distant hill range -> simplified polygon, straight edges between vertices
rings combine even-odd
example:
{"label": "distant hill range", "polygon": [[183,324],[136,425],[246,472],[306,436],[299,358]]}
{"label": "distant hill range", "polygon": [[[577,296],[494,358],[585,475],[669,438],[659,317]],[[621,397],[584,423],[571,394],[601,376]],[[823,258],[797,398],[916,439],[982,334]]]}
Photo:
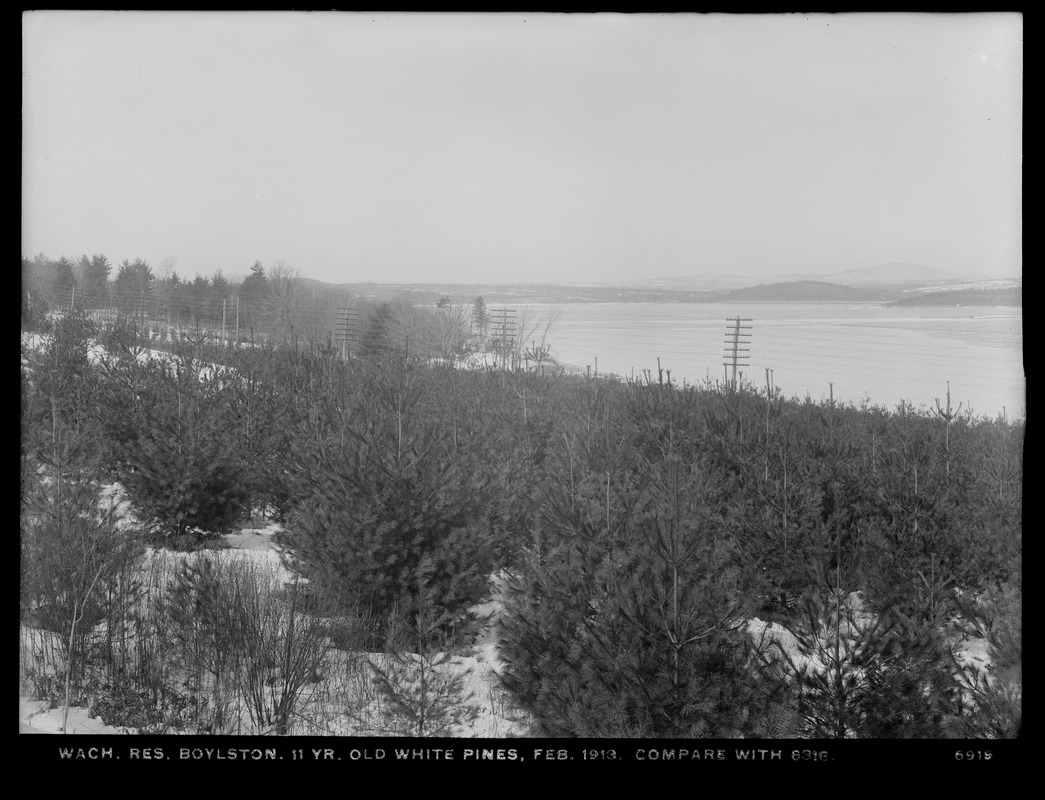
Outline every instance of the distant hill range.
{"label": "distant hill range", "polygon": [[764,278],[718,273],[618,282],[588,282],[581,284],[526,284],[436,283],[414,284],[360,283],[331,285],[309,280],[308,285],[343,291],[379,302],[398,298],[413,303],[434,303],[446,295],[468,304],[481,294],[488,304],[663,302],[847,302],[890,303],[901,305],[1021,305],[1022,285],[1020,280],[977,279],[972,276],[959,276],[941,269],[909,263],[891,263],[867,268],[851,269],[828,274],[793,274]]}
{"label": "distant hill range", "polygon": [[861,288],[824,281],[799,280],[797,281],[779,282],[738,289],[728,290],[716,293],[716,300],[721,302],[738,301],[764,301],[787,302],[827,301],[840,302],[887,302],[897,299],[897,292]]}
{"label": "distant hill range", "polygon": [[720,302],[739,301],[812,302],[819,301],[850,302],[887,302],[902,305],[950,305],[959,304],[982,305],[1017,305],[1021,304],[1022,284],[1020,279],[1000,280],[955,274],[943,269],[905,262],[893,262],[872,267],[849,269],[825,274],[795,273],[769,277],[748,277],[718,272],[643,281],[642,285],[652,289],[691,293],[699,292],[704,300]]}
{"label": "distant hill range", "polygon": [[897,306],[991,306],[1022,307],[1022,283],[1018,281],[983,281],[922,288],[906,292],[891,304]]}
{"label": "distant hill range", "polygon": [[[909,263],[890,263],[872,267],[852,269],[820,276],[820,280],[857,287],[923,285],[927,283],[945,283],[963,280],[963,276],[957,276],[942,269]],[[788,280],[798,279],[793,277]]]}
{"label": "distant hill range", "polygon": [[971,276],[956,275],[945,270],[911,263],[894,262],[865,268],[858,268],[826,273],[793,273],[757,276],[745,276],[718,272],[679,277],[662,278],[642,281],[644,285],[683,290],[719,290],[751,287],[757,285],[803,282],[823,282],[858,288],[883,287],[901,289],[934,284],[945,284],[970,280]]}

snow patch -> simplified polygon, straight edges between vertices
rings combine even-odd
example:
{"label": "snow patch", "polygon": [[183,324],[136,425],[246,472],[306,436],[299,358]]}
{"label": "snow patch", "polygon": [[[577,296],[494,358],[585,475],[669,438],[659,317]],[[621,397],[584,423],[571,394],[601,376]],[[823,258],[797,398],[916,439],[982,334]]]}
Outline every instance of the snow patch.
{"label": "snow patch", "polygon": [[127,729],[105,725],[100,718],[90,716],[88,709],[81,707],[70,707],[67,730],[64,729],[65,707],[51,707],[47,701],[32,700],[20,696],[19,733],[38,734],[127,734],[133,732]]}

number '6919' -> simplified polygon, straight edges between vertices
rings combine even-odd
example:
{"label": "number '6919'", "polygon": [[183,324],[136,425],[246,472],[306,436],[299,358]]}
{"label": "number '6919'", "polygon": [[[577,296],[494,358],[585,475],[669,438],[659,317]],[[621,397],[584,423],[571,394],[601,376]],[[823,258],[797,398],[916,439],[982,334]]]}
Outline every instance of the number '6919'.
{"label": "number '6919'", "polygon": [[983,761],[992,759],[992,751],[988,750],[960,750],[955,752],[955,760],[960,761]]}

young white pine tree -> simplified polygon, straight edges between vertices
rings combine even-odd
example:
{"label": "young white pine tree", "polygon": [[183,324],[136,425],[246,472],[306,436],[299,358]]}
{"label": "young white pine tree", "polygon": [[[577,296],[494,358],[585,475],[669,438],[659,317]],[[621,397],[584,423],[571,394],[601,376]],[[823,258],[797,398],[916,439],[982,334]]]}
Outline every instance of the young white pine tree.
{"label": "young white pine tree", "polygon": [[400,613],[394,616],[390,625],[387,651],[382,658],[372,657],[370,661],[382,702],[377,732],[384,735],[427,737],[445,737],[458,735],[475,721],[480,711],[466,685],[470,669],[462,670],[456,661],[468,651],[460,643],[460,635],[452,627],[452,615],[438,609],[432,601],[426,574],[432,569],[426,562],[417,572],[414,595],[403,600]]}

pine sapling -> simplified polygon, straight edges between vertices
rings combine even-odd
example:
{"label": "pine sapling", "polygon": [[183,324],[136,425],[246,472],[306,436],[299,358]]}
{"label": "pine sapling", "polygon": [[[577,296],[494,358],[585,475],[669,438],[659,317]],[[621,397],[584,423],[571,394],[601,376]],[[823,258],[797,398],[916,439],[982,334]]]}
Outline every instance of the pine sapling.
{"label": "pine sapling", "polygon": [[424,566],[418,570],[413,597],[405,597],[401,613],[392,618],[387,650],[383,657],[371,657],[370,662],[383,703],[378,732],[385,734],[424,737],[452,737],[474,722],[480,711],[472,693],[466,690],[466,680],[470,670],[461,671],[456,662],[466,651],[459,643],[452,627],[453,620],[450,614],[440,610],[433,604]]}

